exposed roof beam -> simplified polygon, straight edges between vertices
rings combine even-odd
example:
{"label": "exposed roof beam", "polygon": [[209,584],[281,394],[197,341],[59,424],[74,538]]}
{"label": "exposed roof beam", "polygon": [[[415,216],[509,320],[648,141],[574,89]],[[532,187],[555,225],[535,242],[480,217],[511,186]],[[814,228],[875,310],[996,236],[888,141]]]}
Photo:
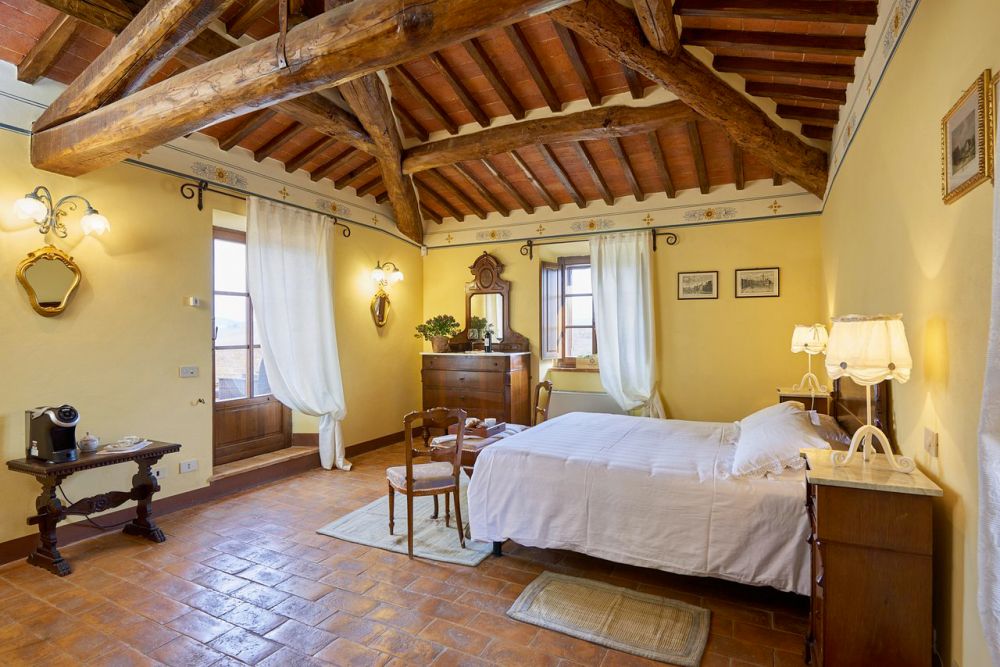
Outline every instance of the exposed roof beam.
{"label": "exposed roof beam", "polygon": [[272,155],[275,151],[294,137],[307,129],[304,125],[294,120],[293,122],[254,151],[254,157],[255,161],[259,162]]}
{"label": "exposed roof beam", "polygon": [[670,198],[676,197],[676,189],[670,175],[667,162],[656,132],[651,132],[647,137],[648,143],[654,158],[655,163],[666,195]]}
{"label": "exposed roof beam", "polygon": [[515,24],[507,27],[505,33],[512,44],[514,48],[549,107],[554,112],[560,112],[562,105],[549,78],[537,57],[528,44],[521,27]]}
{"label": "exposed roof beam", "polygon": [[777,60],[765,58],[749,58],[730,56],[715,56],[713,60],[713,67],[716,71],[741,74],[745,76],[750,75],[782,77],[832,81],[849,83],[854,80],[854,65],[848,65],[797,61]]}
{"label": "exposed roof beam", "polygon": [[631,95],[635,99],[642,99],[645,94],[645,89],[640,81],[637,73],[626,65],[622,65],[624,75]]}
{"label": "exposed roof beam", "polygon": [[589,150],[583,142],[571,142],[569,145],[573,148],[576,153],[579,160],[586,166],[599,193],[604,202],[609,206],[614,204],[615,199],[608,186],[604,177]]}
{"label": "exposed roof beam", "polygon": [[368,181],[356,187],[356,195],[360,197],[368,195],[376,189],[383,181],[380,174],[376,174]]}
{"label": "exposed roof beam", "polygon": [[227,136],[219,140],[219,145],[220,149],[227,151],[233,148],[260,128],[276,115],[275,111],[271,109],[267,109],[255,114],[248,114],[238,126]]}
{"label": "exposed roof beam", "polygon": [[62,52],[64,47],[80,25],[79,21],[71,16],[58,15],[49,25],[39,39],[17,65],[17,80],[28,83],[34,83],[40,78],[46,75]]}
{"label": "exposed roof beam", "polygon": [[491,119],[482,109],[472,96],[459,77],[439,53],[432,53],[429,57],[439,73],[447,82],[460,101],[474,118],[479,125],[485,128],[490,125]]}
{"label": "exposed roof beam", "polygon": [[760,32],[737,30],[723,30],[696,28],[689,28],[682,31],[681,40],[683,44],[707,47],[724,48],[740,48],[757,50],[859,57],[865,54],[865,37],[826,35],[807,35],[791,33]]}
{"label": "exposed roof beam", "polygon": [[335,179],[334,180],[334,188],[342,189],[349,186],[361,176],[373,169],[377,167],[377,162],[375,158],[368,158],[362,163],[354,168],[350,171]]}
{"label": "exposed roof beam", "polygon": [[585,208],[587,203],[550,147],[545,144],[538,144],[537,147],[546,165],[556,176],[565,191],[579,208]]}
{"label": "exposed roof beam", "polygon": [[773,172],[772,184],[775,186],[782,186],[784,177],[779,172]]}
{"label": "exposed roof beam", "polygon": [[392,99],[392,107],[394,112],[401,121],[415,133],[420,140],[426,142],[429,137],[428,131],[400,104],[396,101]]}
{"label": "exposed roof beam", "polygon": [[689,122],[687,125],[688,135],[701,193],[708,194],[710,190],[710,186],[704,153],[697,122]]}
{"label": "exposed roof beam", "polygon": [[443,223],[443,217],[438,213],[434,211],[425,204],[421,202],[420,207],[424,214],[427,215],[430,219],[439,224]]}
{"label": "exposed roof beam", "polygon": [[878,3],[874,1],[843,1],[829,0],[818,2],[814,0],[676,0],[674,6],[675,13],[681,16],[693,16],[738,19],[762,19],[796,21],[847,23],[872,25],[877,22],[878,12]]}
{"label": "exposed roof beam", "polygon": [[776,112],[780,117],[820,126],[831,127],[835,127],[839,117],[839,111],[832,109],[825,109],[778,104],[776,108]]}
{"label": "exposed roof beam", "polygon": [[516,151],[511,151],[509,154],[515,165],[550,208],[554,211],[560,210],[560,204],[556,201],[548,190],[544,186],[535,174],[530,167]]}
{"label": "exposed roof beam", "polygon": [[658,51],[670,55],[675,54],[681,46],[671,0],[635,0],[634,9],[642,30],[651,46]]}
{"label": "exposed roof beam", "polygon": [[503,173],[498,170],[489,160],[485,158],[479,161],[487,170],[491,175],[518,204],[526,213],[530,214],[534,213],[535,208],[514,186],[506,177]]}
{"label": "exposed roof beam", "polygon": [[587,65],[580,51],[576,36],[562,25],[554,24],[556,32],[573,69],[581,83],[590,104],[596,106],[601,104],[602,96]]}
{"label": "exposed roof beam", "polygon": [[524,118],[525,110],[477,39],[474,38],[463,43],[466,51],[479,68],[513,117],[519,120]]}
{"label": "exposed roof beam", "polygon": [[742,148],[735,144],[731,145],[734,176],[734,183],[737,190],[743,190],[745,187],[745,180],[743,156]]}
{"label": "exposed roof beam", "polygon": [[435,182],[453,195],[468,209],[474,214],[481,219],[486,219],[487,213],[484,208],[477,203],[460,188],[453,183],[446,175],[439,170],[433,170],[427,173]]}
{"label": "exposed roof beam", "polygon": [[424,194],[420,199],[430,206],[432,204],[440,210],[445,210],[447,214],[459,221],[464,220],[465,214],[448,200],[429,185],[422,179],[415,179],[417,188]]}
{"label": "exposed roof beam", "polygon": [[314,142],[305,149],[285,162],[285,171],[290,174],[302,167],[310,161],[337,143],[337,140],[331,137],[322,137]]}
{"label": "exposed roof beam", "polygon": [[348,147],[347,148],[315,169],[310,176],[312,181],[317,182],[329,176],[336,168],[342,164],[354,154],[355,149]]}
{"label": "exposed roof beam", "polygon": [[747,81],[746,86],[746,92],[751,95],[786,100],[831,103],[841,105],[846,103],[846,93],[845,89],[825,88],[787,84],[756,82]]}
{"label": "exposed roof beam", "polygon": [[438,103],[402,65],[394,70],[407,89],[420,101],[421,101],[450,134],[456,134],[458,131],[458,125],[452,120],[444,109]]}
{"label": "exposed roof beam", "polygon": [[510,216],[510,209],[501,203],[492,192],[491,192],[477,179],[473,173],[460,163],[456,163],[450,166],[462,176],[491,207],[505,217]]}
{"label": "exposed roof beam", "polygon": [[37,0],[42,4],[46,5],[83,22],[111,32],[117,34],[125,28],[137,12],[131,10],[122,3],[110,2],[82,2],[78,0]]}
{"label": "exposed roof beam", "polygon": [[650,47],[641,32],[634,13],[611,0],[582,0],[574,4],[554,10],[549,15],[606,52],[609,56],[627,65],[671,91],[707,120],[717,123],[744,150],[753,154],[773,168],[787,174],[808,191],[820,197],[825,193],[828,173],[826,152],[803,142],[798,136],[781,127],[741,93],[735,90],[685,49],[680,49],[675,56],[667,56]]}
{"label": "exposed roof beam", "polygon": [[806,124],[802,124],[802,134],[807,137],[824,141],[832,141],[832,128]]}
{"label": "exposed roof beam", "polygon": [[324,88],[339,85],[372,71],[391,67],[492,29],[500,28],[573,0],[452,0],[415,4],[389,0],[354,2],[317,16],[288,31],[285,49],[291,66],[277,69],[274,56],[278,35],[241,47],[214,60],[183,72],[62,125],[31,135],[32,163],[36,167],[66,175],[80,175],[117,162],[137,152],[150,149],[209,125]]}
{"label": "exposed roof beam", "polygon": [[608,141],[611,148],[622,169],[626,180],[632,193],[636,200],[641,202],[645,199],[645,195],[640,186],[628,157],[624,150],[620,140],[616,137],[611,137]]}
{"label": "exposed roof beam", "polygon": [[261,18],[271,9],[275,6],[277,0],[251,0],[243,9],[229,20],[226,24],[226,31],[231,35],[236,38],[242,37],[252,25],[254,23]]}
{"label": "exposed roof beam", "polygon": [[404,172],[411,173],[466,160],[477,159],[508,152],[521,147],[538,144],[571,141],[604,139],[610,137],[645,133],[667,125],[694,119],[698,117],[685,103],[675,101],[644,107],[626,107],[622,106],[602,107],[564,115],[520,122],[416,146],[407,151],[404,160]]}

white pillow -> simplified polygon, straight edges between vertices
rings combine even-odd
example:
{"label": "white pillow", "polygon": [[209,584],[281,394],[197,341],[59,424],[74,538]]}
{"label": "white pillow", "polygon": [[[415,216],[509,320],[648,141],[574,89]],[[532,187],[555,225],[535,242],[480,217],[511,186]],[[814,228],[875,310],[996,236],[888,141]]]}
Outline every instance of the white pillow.
{"label": "white pillow", "polygon": [[753,425],[765,421],[774,416],[801,413],[804,411],[805,407],[803,403],[794,401],[787,401],[770,405],[749,415],[739,422],[741,427],[749,425]]}
{"label": "white pillow", "polygon": [[770,473],[779,474],[786,468],[801,469],[805,463],[798,452],[802,448],[830,449],[830,445],[818,436],[806,412],[799,408],[793,410],[776,410],[769,414],[758,417],[759,412],[740,422],[740,434],[733,460],[732,473],[734,477],[758,478]]}

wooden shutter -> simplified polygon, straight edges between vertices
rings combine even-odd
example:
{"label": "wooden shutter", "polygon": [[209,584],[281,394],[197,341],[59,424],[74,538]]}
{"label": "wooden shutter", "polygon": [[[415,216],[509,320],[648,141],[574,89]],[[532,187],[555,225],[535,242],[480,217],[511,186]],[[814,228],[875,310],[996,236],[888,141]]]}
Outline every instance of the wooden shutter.
{"label": "wooden shutter", "polygon": [[541,262],[541,356],[542,360],[559,359],[562,355],[562,346],[560,320],[561,294],[561,269],[558,263]]}

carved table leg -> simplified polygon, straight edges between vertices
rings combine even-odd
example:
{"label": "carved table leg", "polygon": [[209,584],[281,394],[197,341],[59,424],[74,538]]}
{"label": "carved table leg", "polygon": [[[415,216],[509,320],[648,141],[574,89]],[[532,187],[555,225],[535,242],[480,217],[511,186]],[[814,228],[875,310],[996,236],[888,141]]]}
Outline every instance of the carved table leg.
{"label": "carved table leg", "polygon": [[137,462],[139,471],[132,479],[133,490],[132,488],[133,497],[138,501],[136,509],[136,518],[124,526],[123,533],[142,537],[158,543],[164,542],[166,538],[161,529],[157,527],[152,517],[152,497],[154,493],[160,490],[157,479],[153,474],[151,468],[160,459],[139,459]]}
{"label": "carved table leg", "polygon": [[65,515],[61,504],[56,494],[56,489],[62,478],[38,478],[42,485],[42,490],[36,501],[36,509],[39,514],[28,519],[29,524],[37,523],[39,528],[39,544],[34,551],[29,554],[27,559],[28,563],[45,569],[59,576],[66,576],[72,572],[71,566],[60,554],[57,547],[57,524]]}

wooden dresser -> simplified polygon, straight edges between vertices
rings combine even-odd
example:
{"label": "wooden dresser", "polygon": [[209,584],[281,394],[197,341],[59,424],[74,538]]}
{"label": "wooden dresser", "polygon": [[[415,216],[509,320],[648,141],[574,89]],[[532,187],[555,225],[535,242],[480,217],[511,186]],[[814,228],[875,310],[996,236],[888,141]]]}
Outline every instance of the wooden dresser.
{"label": "wooden dresser", "polygon": [[492,418],[514,424],[530,425],[530,352],[525,352],[483,354],[449,353],[422,353],[423,408],[445,407],[465,409],[470,417]]}
{"label": "wooden dresser", "polygon": [[942,495],[941,489],[919,471],[911,475],[892,472],[879,454],[863,469],[858,454],[848,467],[832,467],[829,450],[806,450],[808,490],[807,503],[811,525],[812,584],[810,630],[807,640],[807,657],[814,666],[868,665],[929,666],[932,660],[932,497]]}

